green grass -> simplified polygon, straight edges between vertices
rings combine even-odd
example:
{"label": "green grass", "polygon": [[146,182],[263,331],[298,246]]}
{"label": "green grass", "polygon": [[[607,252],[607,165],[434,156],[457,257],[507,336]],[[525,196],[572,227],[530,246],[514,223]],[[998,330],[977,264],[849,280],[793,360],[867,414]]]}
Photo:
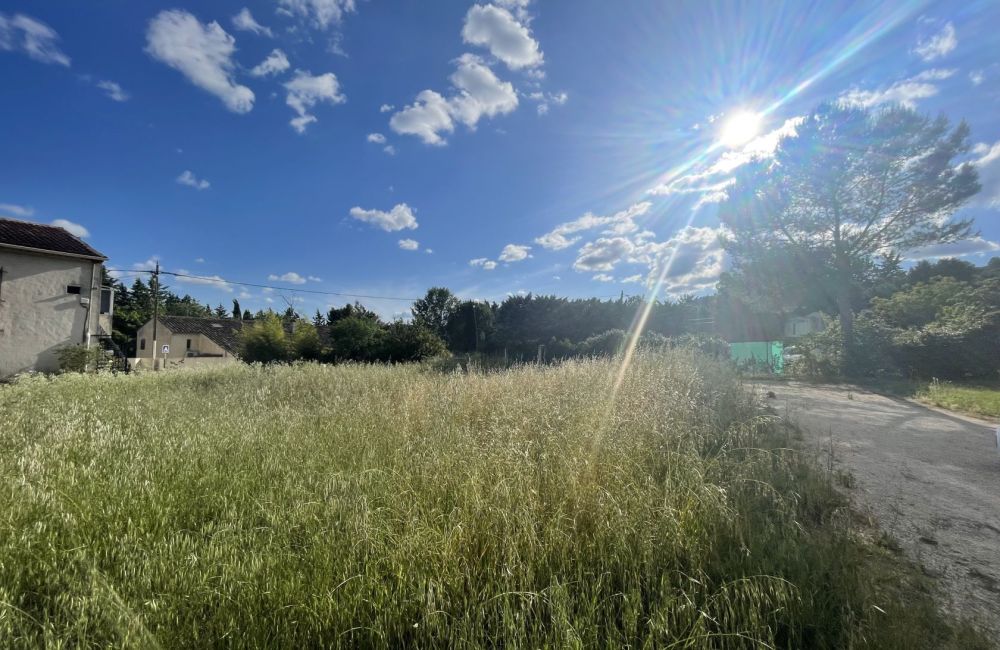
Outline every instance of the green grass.
{"label": "green grass", "polygon": [[616,361],[585,361],[491,373],[445,374],[416,367],[317,366],[245,367],[127,376],[31,378],[0,389],[0,645],[13,648],[380,647],[940,648],[985,646],[974,631],[941,618],[919,574],[859,532],[828,477],[790,448],[788,438],[725,367],[678,352],[640,355],[613,396]]}
{"label": "green grass", "polygon": [[935,406],[952,410],[990,418],[1000,418],[1000,385],[972,385],[954,384],[947,382],[932,382],[916,392],[916,396],[919,400]]}

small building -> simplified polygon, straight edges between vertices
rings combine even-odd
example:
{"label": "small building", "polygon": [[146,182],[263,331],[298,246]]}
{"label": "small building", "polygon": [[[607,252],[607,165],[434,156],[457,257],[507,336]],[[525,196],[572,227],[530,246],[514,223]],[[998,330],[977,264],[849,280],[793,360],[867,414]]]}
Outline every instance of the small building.
{"label": "small building", "polygon": [[136,337],[136,357],[131,365],[135,368],[153,369],[155,352],[156,367],[181,367],[211,364],[231,363],[237,360],[243,321],[235,319],[176,316],[158,316],[154,340],[154,322],[152,318],[138,330]]}
{"label": "small building", "polygon": [[791,316],[786,319],[784,325],[784,334],[786,338],[795,338],[818,332],[825,330],[826,324],[823,314],[817,311],[803,316]]}
{"label": "small building", "polygon": [[100,345],[100,339],[110,340],[113,294],[112,289],[102,285],[105,256],[77,237],[60,227],[4,218],[0,218],[0,379],[25,371],[53,372],[59,369],[58,352],[61,348],[78,344],[89,346]]}

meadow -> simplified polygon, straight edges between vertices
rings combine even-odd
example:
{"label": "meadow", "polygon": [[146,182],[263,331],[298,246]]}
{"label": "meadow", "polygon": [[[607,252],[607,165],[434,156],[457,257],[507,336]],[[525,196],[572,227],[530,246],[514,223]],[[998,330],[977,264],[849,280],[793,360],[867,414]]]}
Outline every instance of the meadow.
{"label": "meadow", "polygon": [[378,647],[940,648],[980,644],[972,630],[941,617],[922,577],[859,527],[823,470],[794,448],[794,432],[782,427],[725,366],[682,350],[638,354],[615,392],[619,360],[579,360],[551,367],[527,366],[500,372],[441,372],[421,366],[243,366],[145,375],[32,377],[0,389],[0,646],[13,648]]}

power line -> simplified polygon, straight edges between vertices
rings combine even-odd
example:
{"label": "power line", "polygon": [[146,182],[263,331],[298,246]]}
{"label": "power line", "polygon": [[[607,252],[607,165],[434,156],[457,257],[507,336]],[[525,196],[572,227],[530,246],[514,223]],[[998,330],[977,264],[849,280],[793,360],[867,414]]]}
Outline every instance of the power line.
{"label": "power line", "polygon": [[[388,300],[412,302],[419,298],[369,295],[296,288],[285,287],[227,280],[222,278],[203,276],[166,271],[162,269],[158,272],[162,275],[169,275],[182,278],[204,281],[211,284],[223,284],[268,289],[283,292],[287,291],[303,293],[363,299],[382,300]],[[133,269],[106,269],[110,272],[129,273],[145,273],[154,274],[153,270]]]}

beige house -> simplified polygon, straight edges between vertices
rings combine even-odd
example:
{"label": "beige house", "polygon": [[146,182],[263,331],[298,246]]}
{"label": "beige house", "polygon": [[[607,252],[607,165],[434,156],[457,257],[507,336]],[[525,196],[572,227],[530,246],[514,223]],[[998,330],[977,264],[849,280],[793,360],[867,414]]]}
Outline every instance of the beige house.
{"label": "beige house", "polygon": [[234,319],[173,316],[160,316],[156,321],[156,330],[154,338],[154,319],[150,320],[139,329],[136,336],[136,357],[131,365],[138,369],[153,369],[154,363],[159,368],[199,366],[209,364],[231,363],[238,360],[239,337],[244,321]]}
{"label": "beige house", "polygon": [[113,305],[113,290],[102,286],[102,266],[106,257],[64,229],[54,226],[0,218],[0,379],[25,371],[58,371],[57,350],[75,344],[92,346],[101,344],[98,339],[110,336]]}

